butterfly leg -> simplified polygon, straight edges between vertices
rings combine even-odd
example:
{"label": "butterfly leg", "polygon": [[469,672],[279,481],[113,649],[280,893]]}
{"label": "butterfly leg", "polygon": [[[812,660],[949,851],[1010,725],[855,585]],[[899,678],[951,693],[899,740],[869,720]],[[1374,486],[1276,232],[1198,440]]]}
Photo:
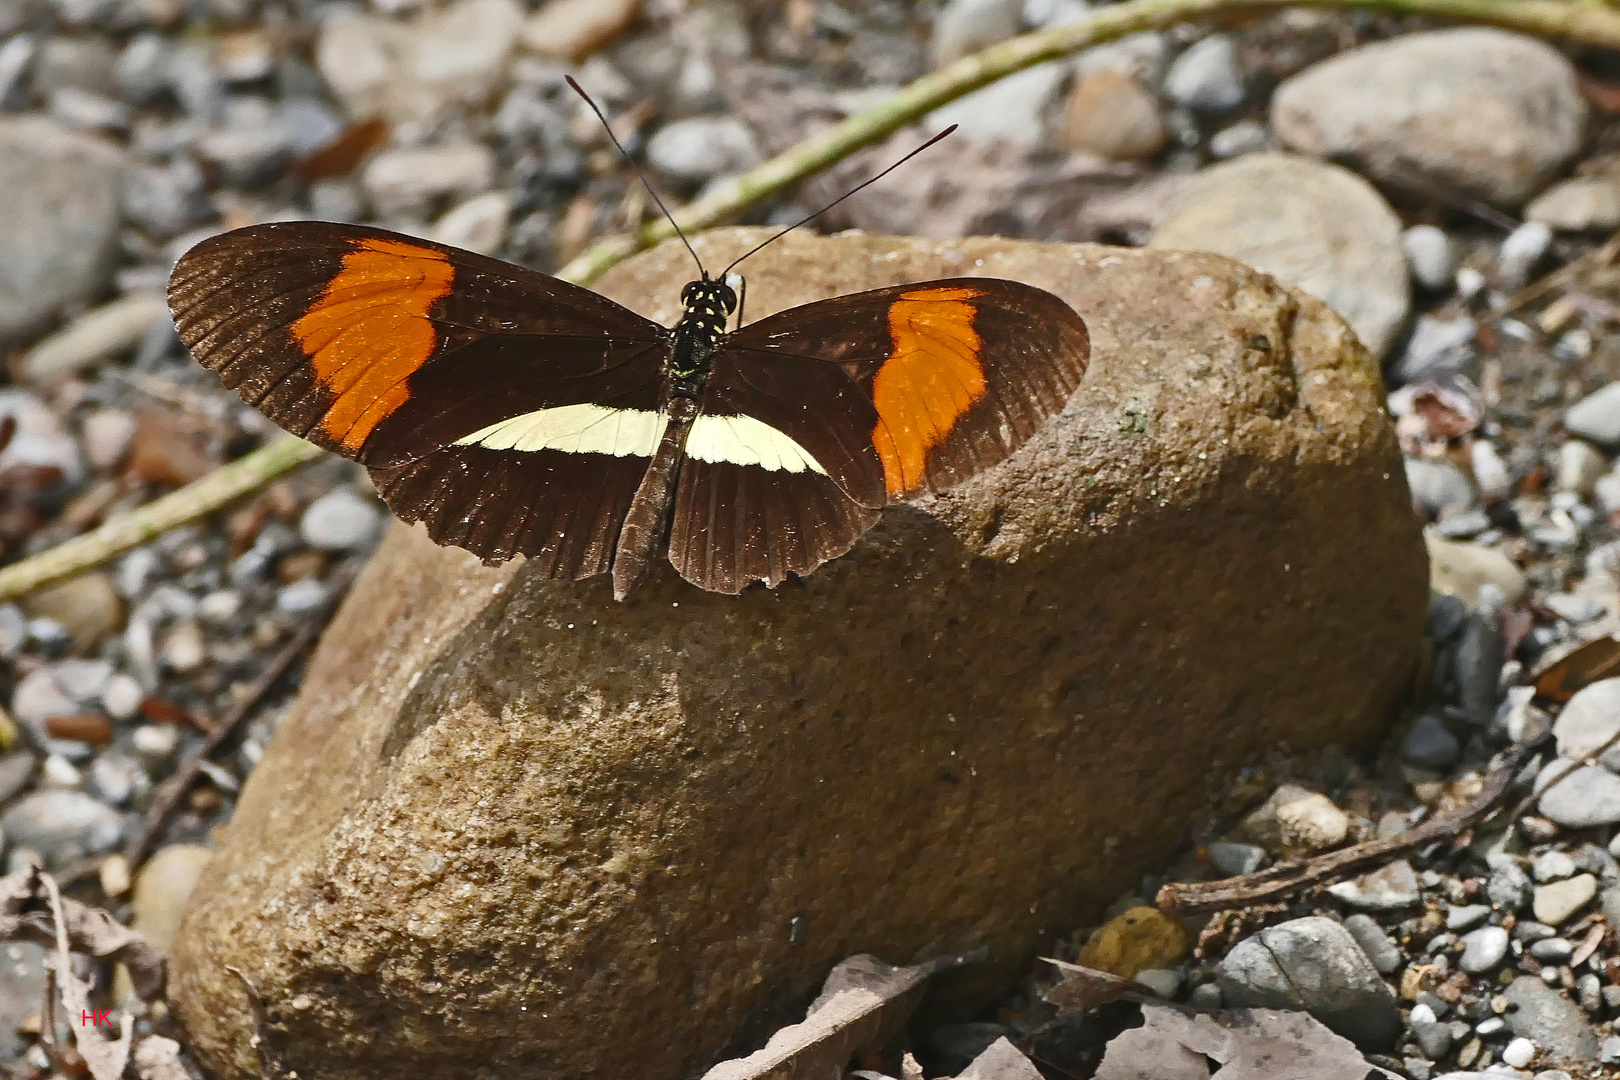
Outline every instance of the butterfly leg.
{"label": "butterfly leg", "polygon": [[641,580],[653,560],[659,556],[667,535],[671,507],[689,432],[698,410],[697,402],[685,397],[672,397],[669,407],[670,420],[634,496],[620,532],[615,551],[612,572],[615,599],[623,601]]}

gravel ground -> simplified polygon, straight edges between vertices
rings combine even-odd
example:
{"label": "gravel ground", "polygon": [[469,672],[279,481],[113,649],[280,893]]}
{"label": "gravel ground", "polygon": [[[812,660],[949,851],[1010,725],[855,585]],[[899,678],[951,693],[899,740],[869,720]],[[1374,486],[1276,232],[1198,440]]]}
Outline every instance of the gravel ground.
{"label": "gravel ground", "polygon": [[[1428,522],[1435,581],[1426,682],[1408,719],[1376,756],[1278,754],[1239,778],[1177,864],[1114,906],[1122,918],[1166,881],[1220,877],[1408,829],[1472,796],[1501,753],[1554,732],[1542,760],[1592,761],[1540,795],[1528,768],[1516,793],[1532,802],[1515,824],[1424,847],[1380,871],[1287,905],[1223,917],[1193,945],[1182,929],[1079,928],[1057,951],[1093,963],[1122,941],[1132,974],[1177,1001],[1303,1007],[1413,1080],[1486,1070],[1557,1080],[1620,1069],[1620,752],[1601,748],[1620,728],[1620,680],[1593,682],[1565,704],[1535,697],[1530,675],[1573,646],[1620,630],[1620,270],[1599,246],[1620,224],[1620,71],[1611,58],[1377,16],[1290,12],[1242,24],[1145,34],[1019,75],[940,111],[927,127],[959,122],[954,148],[919,161],[830,215],[827,227],[1203,247],[1243,257],[1328,299],[1385,360],[1417,512]],[[248,0],[0,0],[0,338],[8,360],[0,412],[12,434],[0,455],[0,556],[9,561],[51,546],[260,446],[273,430],[182,353],[159,299],[172,260],[203,235],[251,222],[309,217],[372,222],[550,269],[648,212],[644,194],[561,76],[575,71],[669,199],[687,199],[936,66],[1026,28],[1057,25],[1087,9],[1080,0],[790,3],[461,0],[428,9],[411,0],[286,5]],[[331,459],[81,578],[0,607],[0,835],[8,872],[42,861],[81,899],[105,905],[162,944],[297,680],[277,686],[187,793],[139,869],[120,854],[142,833],[157,791],[372,549],[386,514],[358,468]],[[1039,973],[992,1018],[912,1033],[931,1075],[955,1071],[1002,1034],[1032,1053],[1051,1076],[1090,1075],[1117,1015],[1053,1018]],[[9,944],[0,967],[0,1069],[39,1077],[40,950]],[[787,221],[918,140],[920,128],[755,211],[749,221]],[[1463,145],[1448,137],[1445,100],[1473,110]],[[1405,106],[1418,82],[1437,85],[1438,119]],[[1311,963],[1336,972],[1308,993],[1293,967]]]}

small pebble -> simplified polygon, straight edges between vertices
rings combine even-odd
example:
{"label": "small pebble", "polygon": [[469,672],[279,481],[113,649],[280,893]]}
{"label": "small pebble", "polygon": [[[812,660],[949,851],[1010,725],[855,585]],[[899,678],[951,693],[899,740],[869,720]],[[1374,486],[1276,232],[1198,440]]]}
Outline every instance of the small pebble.
{"label": "small pebble", "polygon": [[1174,998],[1181,985],[1181,976],[1175,970],[1154,968],[1141,970],[1133,977],[1136,981],[1150,988],[1158,997],[1168,1000]]}
{"label": "small pebble", "polygon": [[176,728],[167,724],[146,724],[137,728],[130,739],[132,748],[150,768],[155,770],[165,764],[174,756],[179,744],[179,734]]}
{"label": "small pebble", "polygon": [[1455,906],[1450,909],[1446,917],[1446,928],[1451,931],[1462,932],[1472,929],[1488,919],[1493,909],[1488,905],[1478,904]]}
{"label": "small pebble", "polygon": [[1537,858],[1532,868],[1532,876],[1537,883],[1545,883],[1570,877],[1576,872],[1575,861],[1565,852],[1554,850],[1545,853]]}
{"label": "small pebble", "polygon": [[1208,982],[1199,985],[1193,989],[1189,997],[1189,1004],[1195,1008],[1204,1009],[1218,1009],[1222,1007],[1223,1001],[1222,993],[1218,983]]}
{"label": "small pebble", "polygon": [[1243,76],[1238,66],[1235,41],[1226,34],[1216,33],[1192,45],[1173,62],[1165,75],[1164,92],[1176,103],[1202,112],[1225,112],[1243,103],[1246,93]]}
{"label": "small pebble", "polygon": [[1224,877],[1238,876],[1254,872],[1265,864],[1267,857],[1265,849],[1256,845],[1236,842],[1217,841],[1209,844],[1207,848],[1211,863]]}
{"label": "small pebble", "polygon": [[1352,880],[1331,886],[1328,891],[1331,895],[1350,906],[1362,910],[1383,911],[1406,907],[1417,903],[1421,896],[1415,872],[1407,860],[1399,860],[1380,869]]}
{"label": "small pebble", "polygon": [[1542,963],[1561,964],[1567,962],[1574,951],[1574,944],[1564,938],[1552,937],[1536,941],[1531,944],[1528,951],[1531,956]]}
{"label": "small pebble", "polygon": [[382,516],[375,504],[345,488],[338,488],[313,502],[300,518],[299,529],[304,541],[318,551],[348,551],[367,547],[375,540],[381,526]]}
{"label": "small pebble", "polygon": [[79,769],[59,754],[49,754],[40,769],[40,781],[43,787],[62,789],[76,789],[82,786],[82,776]]}
{"label": "small pebble", "polygon": [[133,719],[138,713],[145,694],[138,681],[123,672],[111,676],[102,689],[100,699],[102,707],[115,721],[126,721]]}
{"label": "small pebble", "polygon": [[278,589],[276,603],[277,609],[288,614],[298,615],[307,614],[319,608],[325,601],[329,592],[329,586],[314,578],[305,578]]}
{"label": "small pebble", "polygon": [[1531,879],[1514,858],[1506,855],[1495,857],[1490,861],[1491,871],[1486,888],[1487,896],[1492,903],[1509,912],[1517,912],[1529,903],[1532,889]]}
{"label": "small pebble", "polygon": [[1456,253],[1450,237],[1442,230],[1432,225],[1417,225],[1405,230],[1402,235],[1402,245],[1414,280],[1425,289],[1438,293],[1454,286],[1456,272]]}
{"label": "small pebble", "polygon": [[1535,1045],[1531,1040],[1516,1036],[1502,1051],[1501,1060],[1514,1068],[1522,1068],[1528,1065],[1538,1051]]}
{"label": "small pebble", "polygon": [[1462,939],[1464,950],[1458,963],[1461,970],[1473,974],[1481,974],[1492,970],[1501,963],[1507,954],[1509,946],[1509,932],[1501,927],[1489,926],[1468,933]]}
{"label": "small pebble", "polygon": [[1446,1056],[1453,1044],[1453,1036],[1449,1025],[1441,1023],[1425,1023],[1413,1022],[1412,1027],[1413,1037],[1426,1057],[1431,1060],[1438,1060]]}
{"label": "small pebble", "polygon": [[1515,291],[1525,285],[1531,272],[1545,255],[1551,243],[1552,235],[1551,229],[1544,223],[1531,221],[1519,226],[1503,241],[1498,254],[1498,264],[1504,286]]}
{"label": "small pebble", "polygon": [[1345,918],[1344,925],[1380,974],[1388,976],[1398,970],[1403,962],[1403,957],[1398,945],[1374,918],[1365,914],[1358,913]]}

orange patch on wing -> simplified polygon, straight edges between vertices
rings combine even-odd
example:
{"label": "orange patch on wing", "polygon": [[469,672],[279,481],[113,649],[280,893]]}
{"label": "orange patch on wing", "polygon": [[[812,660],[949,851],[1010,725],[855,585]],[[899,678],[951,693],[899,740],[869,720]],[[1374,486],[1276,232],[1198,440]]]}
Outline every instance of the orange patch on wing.
{"label": "orange patch on wing", "polygon": [[293,336],[311,360],[317,379],[336,399],[320,423],[320,431],[350,453],[357,453],[378,423],[410,398],[405,380],[424,365],[438,346],[438,334],[426,317],[430,306],[450,292],[455,271],[443,254],[432,249],[392,240],[367,239],[342,259],[342,270],[332,279],[317,302],[291,327]]}
{"label": "orange patch on wing", "polygon": [[975,288],[927,288],[901,294],[888,310],[892,352],[874,377],[871,393],[880,418],[871,438],[883,463],[887,492],[896,497],[922,488],[928,452],[948,435],[955,423],[985,394],[986,382],[980,358],[982,342],[973,324],[977,308],[971,301],[983,294]]}

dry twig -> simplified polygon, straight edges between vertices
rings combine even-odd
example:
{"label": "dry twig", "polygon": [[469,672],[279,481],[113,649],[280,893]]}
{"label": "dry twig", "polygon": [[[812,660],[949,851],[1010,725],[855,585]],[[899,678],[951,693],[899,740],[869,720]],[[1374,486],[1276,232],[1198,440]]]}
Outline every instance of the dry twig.
{"label": "dry twig", "polygon": [[1215,912],[1275,901],[1317,886],[1329,884],[1381,865],[1402,854],[1436,842],[1452,840],[1490,816],[1506,798],[1517,775],[1539,751],[1545,739],[1521,746],[1487,777],[1481,791],[1465,805],[1435,815],[1396,836],[1374,840],[1304,860],[1291,860],[1258,872],[1216,881],[1192,883],[1171,882],[1161,888],[1156,898],[1157,907],[1171,915],[1187,915]]}

